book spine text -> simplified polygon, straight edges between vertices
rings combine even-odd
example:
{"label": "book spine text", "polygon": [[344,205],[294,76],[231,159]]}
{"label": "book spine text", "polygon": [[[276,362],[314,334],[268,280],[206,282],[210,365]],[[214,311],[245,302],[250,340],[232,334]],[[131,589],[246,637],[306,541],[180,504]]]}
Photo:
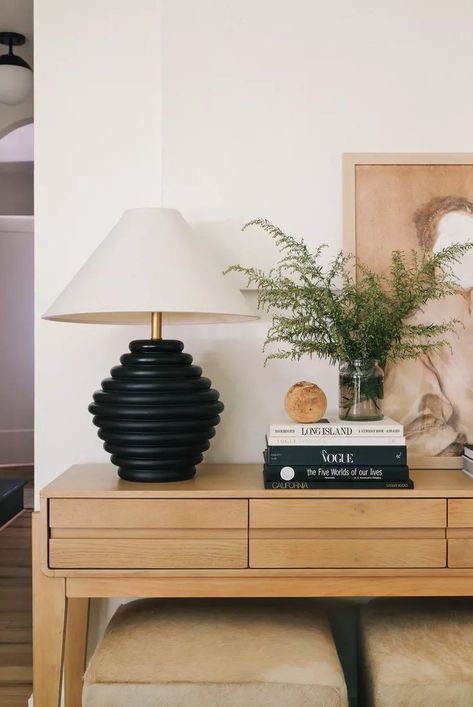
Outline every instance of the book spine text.
{"label": "book spine text", "polygon": [[409,480],[409,470],[407,466],[345,466],[266,466],[264,468],[264,480],[269,481],[317,481],[324,484],[328,481],[394,481]]}
{"label": "book spine text", "polygon": [[268,465],[317,465],[324,466],[328,465],[341,466],[373,465],[388,466],[405,466],[407,462],[406,446],[320,446],[316,445],[306,446],[295,446],[268,446],[266,451],[265,460]]}
{"label": "book spine text", "polygon": [[348,482],[332,482],[322,485],[317,482],[300,482],[292,481],[288,482],[280,481],[264,481],[265,489],[301,490],[320,489],[352,490],[369,489],[373,490],[394,489],[411,489],[415,487],[411,479],[406,481],[379,482],[362,482],[358,483]]}

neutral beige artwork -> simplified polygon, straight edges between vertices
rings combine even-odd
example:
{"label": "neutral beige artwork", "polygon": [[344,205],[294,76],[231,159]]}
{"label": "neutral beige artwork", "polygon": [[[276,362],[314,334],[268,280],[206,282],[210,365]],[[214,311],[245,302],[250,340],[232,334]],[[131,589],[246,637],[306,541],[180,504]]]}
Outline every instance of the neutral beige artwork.
{"label": "neutral beige artwork", "polygon": [[[346,216],[346,247],[375,270],[382,273],[388,266],[392,250],[397,249],[437,250],[454,242],[473,240],[473,163],[473,156],[452,156],[450,161],[445,155],[415,156],[409,164],[409,156],[372,156],[354,155],[345,157]],[[434,354],[388,366],[386,371],[385,400],[386,412],[404,424],[410,453],[427,466],[460,466],[464,443],[473,443],[473,255],[469,255],[456,270],[462,289],[460,294],[429,305],[416,316],[419,320],[440,322],[454,318],[459,321],[456,333],[448,336],[450,346]]]}

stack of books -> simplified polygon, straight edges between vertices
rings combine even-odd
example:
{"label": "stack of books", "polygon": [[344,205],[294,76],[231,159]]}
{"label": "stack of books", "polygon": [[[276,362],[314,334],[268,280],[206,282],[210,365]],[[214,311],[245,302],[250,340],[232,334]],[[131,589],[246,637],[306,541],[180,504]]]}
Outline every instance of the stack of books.
{"label": "stack of books", "polygon": [[[302,489],[325,488],[350,489],[412,489],[413,485],[407,464],[406,440],[403,434],[403,426],[390,418],[377,422],[346,422],[336,418],[322,420],[314,424],[279,423],[270,426],[264,458],[264,486],[270,489]],[[473,473],[473,449],[471,464]]]}
{"label": "stack of books", "polygon": [[473,445],[465,445],[464,449],[463,458],[463,469],[466,474],[473,477]]}

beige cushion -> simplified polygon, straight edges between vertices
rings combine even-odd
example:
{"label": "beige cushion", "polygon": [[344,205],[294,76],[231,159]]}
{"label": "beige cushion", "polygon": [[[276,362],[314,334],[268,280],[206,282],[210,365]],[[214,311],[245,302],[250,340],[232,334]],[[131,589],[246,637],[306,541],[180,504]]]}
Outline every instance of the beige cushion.
{"label": "beige cushion", "polygon": [[346,689],[342,671],[327,619],[312,602],[252,600],[140,600],[121,606],[112,619],[86,671],[83,702],[85,707],[219,707],[347,707]]}
{"label": "beige cushion", "polygon": [[367,695],[367,704],[376,707],[473,707],[473,605],[470,600],[454,599],[435,600],[429,599],[412,600],[376,600],[362,609],[360,625],[364,658]]}

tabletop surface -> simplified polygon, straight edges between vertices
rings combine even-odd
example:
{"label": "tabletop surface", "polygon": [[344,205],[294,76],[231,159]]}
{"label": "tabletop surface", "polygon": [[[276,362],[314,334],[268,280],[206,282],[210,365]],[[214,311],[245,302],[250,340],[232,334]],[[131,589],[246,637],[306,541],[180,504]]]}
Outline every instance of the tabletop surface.
{"label": "tabletop surface", "polygon": [[140,483],[124,481],[118,477],[116,467],[109,463],[75,464],[40,491],[42,498],[244,498],[350,498],[358,497],[369,498],[423,498],[473,497],[473,479],[459,470],[410,470],[415,489],[374,489],[358,488],[353,483],[353,489],[324,489],[322,483],[320,489],[284,490],[271,490],[263,488],[262,464],[204,464],[199,467],[196,476],[189,481],[166,483]]}

